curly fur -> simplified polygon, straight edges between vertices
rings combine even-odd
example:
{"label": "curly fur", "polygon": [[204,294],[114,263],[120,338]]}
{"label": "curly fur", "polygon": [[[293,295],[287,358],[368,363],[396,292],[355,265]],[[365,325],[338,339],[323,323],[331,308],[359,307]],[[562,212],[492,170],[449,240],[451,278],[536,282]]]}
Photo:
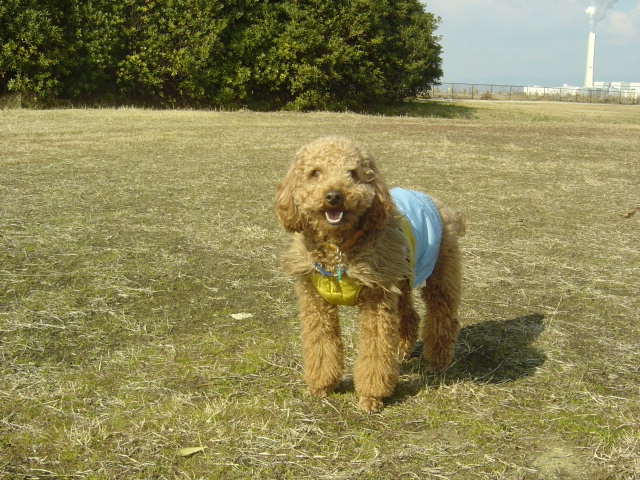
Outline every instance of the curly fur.
{"label": "curly fur", "polygon": [[[412,304],[411,289],[406,280],[410,275],[410,267],[406,259],[407,241],[398,226],[395,204],[371,154],[346,138],[328,137],[312,142],[299,150],[287,174],[277,189],[275,202],[278,218],[285,229],[293,234],[291,242],[281,257],[281,265],[286,273],[297,278],[296,292],[299,298],[303,345],[304,373],[311,394],[323,396],[330,392],[341,379],[344,366],[343,349],[337,307],[325,302],[306,275],[314,270],[313,261],[332,271],[336,271],[336,251],[331,245],[340,246],[362,229],[364,233],[355,244],[343,252],[343,262],[348,266],[348,275],[364,285],[358,300],[360,333],[357,357],[354,368],[354,381],[361,409],[372,413],[383,408],[383,399],[392,395],[398,378],[398,359],[408,356],[418,338],[419,317]],[[436,201],[443,224],[443,234],[437,263],[420,294],[427,307],[427,314],[422,332],[424,354],[433,370],[442,370],[449,365],[460,324],[457,315],[461,294],[461,267],[458,237],[464,235],[465,226],[463,214]],[[340,221],[330,219],[327,212],[341,213]],[[337,192],[338,199],[329,197]]]}

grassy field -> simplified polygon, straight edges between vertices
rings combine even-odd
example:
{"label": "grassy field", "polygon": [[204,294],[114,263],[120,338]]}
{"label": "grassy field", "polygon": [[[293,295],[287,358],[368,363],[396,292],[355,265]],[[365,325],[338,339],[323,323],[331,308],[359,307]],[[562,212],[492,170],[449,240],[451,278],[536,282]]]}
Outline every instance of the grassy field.
{"label": "grassy field", "polygon": [[[244,479],[420,479],[435,478],[468,479],[631,479],[640,477],[640,213],[626,213],[640,208],[640,107],[540,103],[470,102],[454,104],[417,104],[395,116],[318,113],[277,113],[119,110],[0,110],[0,479]],[[293,283],[278,270],[276,259],[287,238],[273,214],[273,191],[298,146],[318,136],[337,133],[348,135],[370,148],[390,183],[425,190],[467,213],[468,235],[463,239],[465,282],[461,332],[453,365],[441,375],[428,374],[419,358],[403,363],[398,387],[383,413],[369,416],[357,410],[350,370],[336,392],[321,402],[305,396]],[[345,310],[344,336],[350,365],[357,337],[352,310]],[[204,447],[196,453],[180,449]]]}

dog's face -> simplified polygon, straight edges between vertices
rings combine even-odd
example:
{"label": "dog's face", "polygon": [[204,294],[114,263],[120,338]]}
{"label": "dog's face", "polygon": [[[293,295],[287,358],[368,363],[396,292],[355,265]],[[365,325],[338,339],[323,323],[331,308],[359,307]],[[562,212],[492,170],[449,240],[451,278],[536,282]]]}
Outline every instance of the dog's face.
{"label": "dog's face", "polygon": [[330,137],[317,140],[306,145],[299,150],[291,167],[285,178],[278,188],[276,196],[276,206],[279,219],[287,231],[302,231],[308,229],[330,233],[343,234],[360,229],[381,228],[385,225],[389,214],[393,207],[389,193],[372,158],[366,151],[347,139],[336,137]]}

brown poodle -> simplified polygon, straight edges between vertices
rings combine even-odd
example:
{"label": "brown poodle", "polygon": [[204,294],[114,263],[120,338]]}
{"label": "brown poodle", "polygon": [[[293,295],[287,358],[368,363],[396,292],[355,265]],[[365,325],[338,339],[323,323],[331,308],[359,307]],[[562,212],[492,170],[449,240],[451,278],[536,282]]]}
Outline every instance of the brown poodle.
{"label": "brown poodle", "polygon": [[464,234],[465,226],[462,214],[431,199],[420,192],[398,189],[389,191],[369,152],[341,136],[318,139],[301,148],[276,194],[276,207],[279,220],[287,231],[295,233],[280,260],[286,273],[296,277],[302,328],[304,374],[311,394],[323,397],[341,381],[344,361],[337,305],[358,305],[360,314],[358,355],[354,367],[354,380],[361,410],[375,413],[383,408],[383,399],[392,395],[399,375],[398,359],[410,355],[418,338],[419,317],[412,303],[412,286],[417,286],[428,310],[422,334],[424,354],[433,370],[443,370],[450,363],[460,324],[457,315],[461,294],[461,267],[458,237]]}

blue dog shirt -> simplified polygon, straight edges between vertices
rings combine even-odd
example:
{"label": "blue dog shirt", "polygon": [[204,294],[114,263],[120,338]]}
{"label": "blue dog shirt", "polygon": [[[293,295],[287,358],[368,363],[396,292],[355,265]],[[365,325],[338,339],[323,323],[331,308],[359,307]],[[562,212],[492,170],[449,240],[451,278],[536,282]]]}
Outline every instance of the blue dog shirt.
{"label": "blue dog shirt", "polygon": [[415,249],[413,249],[413,260],[414,271],[412,287],[421,286],[432,273],[438,257],[442,233],[442,223],[438,209],[433,200],[421,192],[397,187],[389,190],[400,214],[409,222],[415,242]]}

